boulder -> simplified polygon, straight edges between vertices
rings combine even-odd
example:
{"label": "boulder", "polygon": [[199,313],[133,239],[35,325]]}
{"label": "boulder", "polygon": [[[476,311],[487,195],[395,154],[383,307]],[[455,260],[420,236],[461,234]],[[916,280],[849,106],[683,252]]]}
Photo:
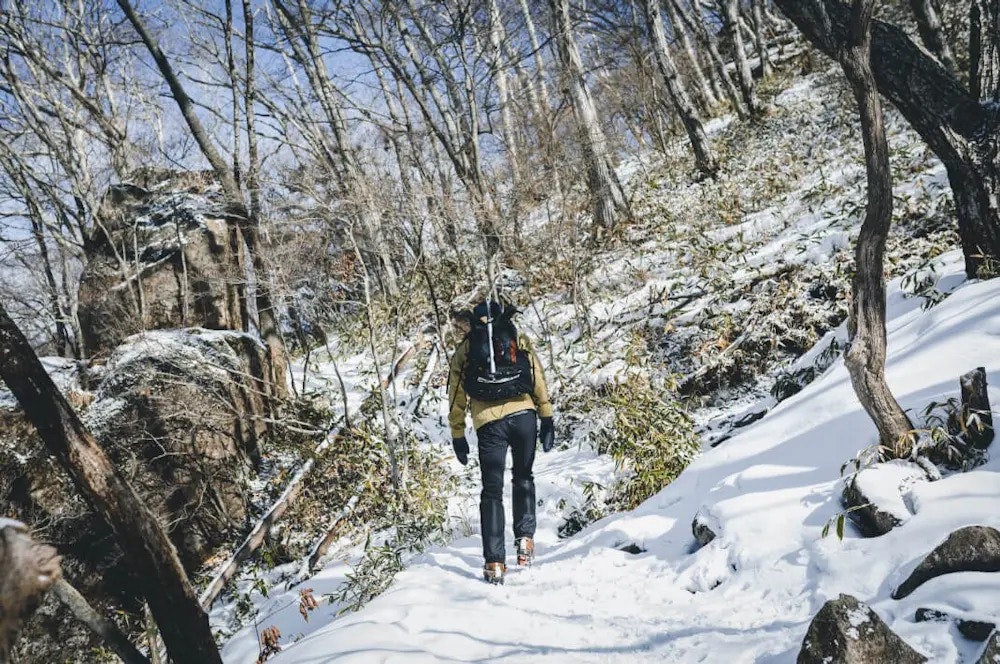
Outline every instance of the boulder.
{"label": "boulder", "polygon": [[716,533],[707,524],[703,516],[699,512],[692,521],[692,533],[699,547],[703,547],[715,539]]}
{"label": "boulder", "polygon": [[797,659],[798,664],[883,664],[889,662],[896,664],[916,664],[927,661],[925,657],[913,649],[891,630],[871,608],[849,595],[841,594],[838,599],[827,601],[810,623]]}
{"label": "boulder", "polygon": [[108,352],[127,336],[145,330],[198,326],[213,329],[244,329],[238,293],[246,279],[242,267],[242,241],[238,229],[239,217],[217,190],[183,179],[183,173],[172,176],[161,174],[140,179],[148,188],[134,184],[116,185],[108,191],[99,210],[100,228],[86,243],[87,258],[79,288],[79,314],[84,346],[89,356]]}
{"label": "boulder", "polygon": [[896,460],[864,469],[854,475],[845,485],[841,501],[847,512],[848,516],[864,537],[877,537],[885,534],[908,519],[911,514],[903,498],[903,494],[909,486],[916,482],[926,480],[926,473],[921,467],[909,462]]}
{"label": "boulder", "polygon": [[991,527],[981,526],[969,526],[957,530],[950,534],[946,540],[927,555],[902,584],[892,593],[893,599],[900,599],[907,596],[923,583],[933,578],[949,573],[970,571],[989,572],[1000,571],[1000,532]]}
{"label": "boulder", "polygon": [[961,634],[969,640],[982,642],[986,640],[996,627],[993,622],[961,619],[939,610],[921,607],[916,610],[915,617],[915,622],[953,622]]}
{"label": "boulder", "polygon": [[83,419],[145,501],[170,524],[169,532],[187,568],[196,568],[215,545],[223,542],[228,531],[243,524],[248,509],[246,485],[260,459],[260,440],[268,428],[270,401],[264,380],[269,356],[265,347],[248,333],[195,329],[150,332],[129,338],[109,357],[104,376]]}

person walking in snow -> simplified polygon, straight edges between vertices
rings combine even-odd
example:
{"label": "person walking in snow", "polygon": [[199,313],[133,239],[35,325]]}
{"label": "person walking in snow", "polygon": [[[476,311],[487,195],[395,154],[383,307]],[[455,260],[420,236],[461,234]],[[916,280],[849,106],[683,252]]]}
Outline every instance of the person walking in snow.
{"label": "person walking in snow", "polygon": [[529,565],[534,555],[535,513],[535,489],[532,471],[536,446],[536,431],[544,452],[549,452],[554,444],[553,410],[549,399],[543,371],[527,337],[518,333],[511,320],[517,309],[485,300],[464,315],[470,325],[469,331],[456,349],[451,361],[448,387],[450,408],[449,421],[455,455],[461,464],[466,465],[470,448],[465,436],[466,409],[470,407],[477,436],[482,482],[480,510],[484,560],[483,579],[495,584],[503,583],[506,571],[504,537],[503,478],[508,446],[513,460],[512,496],[513,526],[518,565]]}

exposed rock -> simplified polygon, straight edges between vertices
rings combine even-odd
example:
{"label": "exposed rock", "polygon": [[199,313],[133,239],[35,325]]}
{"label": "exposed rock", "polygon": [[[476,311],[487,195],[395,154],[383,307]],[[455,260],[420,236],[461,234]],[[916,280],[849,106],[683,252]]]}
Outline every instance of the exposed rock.
{"label": "exposed rock", "polygon": [[[91,355],[112,350],[123,338],[143,330],[198,326],[213,329],[243,329],[237,286],[245,281],[239,248],[242,244],[234,215],[220,195],[193,185],[179,173],[171,180],[161,173],[141,180],[158,183],[152,189],[128,183],[112,187],[101,204],[99,229],[87,244],[87,263],[80,279],[79,314],[85,349]],[[183,184],[189,185],[186,192],[176,190]]]}
{"label": "exposed rock", "polygon": [[977,664],[1000,664],[1000,632],[994,631],[990,636],[987,645],[977,661]]}
{"label": "exposed rock", "polygon": [[948,573],[969,571],[990,572],[1000,571],[1000,532],[993,528],[984,526],[969,526],[957,530],[950,534],[947,539],[930,553],[924,559],[892,595],[894,599],[899,599],[907,596],[923,583],[931,579]]}
{"label": "exposed rock", "polygon": [[[192,329],[151,332],[131,337],[110,356],[93,394],[78,397],[78,402],[93,400],[80,416],[141,496],[169,525],[170,534],[188,570],[199,567],[209,550],[246,519],[246,483],[259,457],[259,444],[268,427],[270,401],[265,382],[259,378],[267,373],[268,352],[254,337],[242,333]],[[0,494],[22,518],[44,529],[44,537],[68,553],[90,561],[114,586],[120,581],[127,586],[126,570],[115,570],[119,554],[105,525],[91,511],[57,463],[51,459],[19,409],[0,407]]]}
{"label": "exposed rock", "polygon": [[146,499],[148,505],[165,517],[181,557],[189,569],[199,566],[210,549],[225,539],[226,532],[245,521],[247,505],[245,485],[260,457],[259,440],[266,431],[269,405],[263,380],[269,355],[263,345],[246,333],[190,330],[152,332],[130,338],[111,355],[94,403],[83,418],[128,479]]}
{"label": "exposed rock", "polygon": [[713,541],[717,534],[708,526],[701,514],[697,514],[692,522],[692,529],[693,535],[700,548]]}
{"label": "exposed rock", "polygon": [[903,461],[893,461],[862,470],[856,474],[847,482],[842,495],[842,504],[848,510],[847,515],[864,537],[875,537],[883,535],[902,523],[911,516],[910,512],[902,498],[903,491],[914,482],[926,480],[926,472],[916,464]]}
{"label": "exposed rock", "polygon": [[915,614],[915,622],[954,622],[959,632],[966,638],[973,641],[985,641],[996,626],[992,622],[961,619],[939,610],[924,608],[918,608]]}
{"label": "exposed rock", "polygon": [[873,610],[852,596],[841,594],[838,599],[827,601],[810,623],[797,659],[798,664],[883,664],[889,662],[896,664],[916,664],[927,661],[925,657],[913,649],[891,630]]}

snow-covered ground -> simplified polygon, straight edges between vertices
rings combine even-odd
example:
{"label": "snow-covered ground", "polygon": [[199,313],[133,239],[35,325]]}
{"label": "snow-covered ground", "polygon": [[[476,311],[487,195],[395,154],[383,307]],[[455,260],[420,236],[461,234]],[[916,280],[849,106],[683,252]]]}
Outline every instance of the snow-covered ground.
{"label": "snow-covered ground", "polygon": [[[1000,619],[1000,605],[990,599],[1000,585],[985,574],[960,574],[933,580],[902,601],[889,595],[926,553],[957,527],[973,524],[998,525],[996,462],[933,483],[909,481],[895,504],[904,524],[883,538],[863,539],[848,526],[844,541],[820,533],[841,511],[842,465],[876,442],[875,430],[858,403],[841,360],[829,353],[831,341],[847,339],[841,324],[796,360],[774,359],[773,373],[696,413],[710,447],[675,482],[632,512],[611,516],[562,541],[557,530],[591,485],[609,486],[618,474],[611,459],[596,455],[586,442],[590,415],[574,418],[573,441],[549,454],[538,453],[535,470],[539,508],[536,565],[512,571],[503,588],[482,583],[476,460],[463,470],[451,456],[442,388],[431,394],[414,426],[463,482],[450,504],[452,541],[411,559],[388,590],[355,614],[322,600],[306,622],[297,609],[300,588],[312,588],[317,599],[341,586],[361,552],[356,543],[346,542],[315,577],[272,587],[268,598],[254,596],[259,619],[236,633],[222,650],[226,662],[250,662],[258,655],[259,631],[273,624],[283,633],[277,662],[377,661],[794,662],[809,621],[825,600],[847,592],[872,605],[897,633],[935,662],[970,661],[976,648],[947,623],[914,623],[916,607],[937,608],[958,617],[982,620]],[[639,330],[664,335],[677,324],[696,331],[708,311],[732,318],[737,332],[767,321],[748,318],[749,305],[737,296],[745,283],[778,285],[754,297],[768,298],[790,274],[820,279],[843,273],[864,192],[860,149],[829,130],[840,121],[829,107],[829,78],[814,74],[775,97],[776,121],[793,124],[763,133],[771,145],[750,155],[756,162],[716,183],[659,177],[656,165],[632,161],[623,167],[637,188],[647,177],[651,193],[639,205],[645,220],[627,231],[630,244],[595,256],[583,312],[558,294],[538,296],[520,321],[536,338],[556,392],[574,393],[635,372],[663,372],[650,361],[625,361]],[[889,251],[895,276],[919,266],[944,302],[925,311],[910,278],[892,281],[889,300],[889,384],[914,419],[930,402],[957,396],[959,374],[985,364],[991,385],[999,375],[988,359],[1000,349],[1000,283],[965,283],[957,251],[937,258],[931,274],[926,243],[911,253]],[[895,167],[905,171],[895,191],[900,210],[921,219],[943,218],[948,196],[943,172],[891,115]],[[803,390],[782,402],[767,393],[775,371],[813,367],[821,374]],[[798,145],[803,152],[787,159],[772,201],[760,175]],[[365,384],[361,357],[345,361],[351,403]],[[696,552],[690,525],[696,514],[719,536]],[[736,197],[736,217],[719,219],[707,202]],[[832,302],[801,295],[797,302],[820,318]],[[729,437],[734,419],[768,410],[766,416]],[[338,399],[327,365],[314,374],[313,387],[324,381]],[[705,260],[700,241],[731,246]],[[731,289],[723,298],[711,288],[717,282]],[[720,120],[713,133],[733,129]],[[741,337],[720,340],[737,348]],[[216,606],[217,619],[233,609]]]}
{"label": "snow-covered ground", "polygon": [[[573,450],[538,456],[537,479],[542,503],[536,562],[531,569],[514,569],[504,587],[492,587],[479,580],[480,542],[474,535],[425,552],[399,575],[391,588],[359,612],[337,618],[327,606],[316,610],[310,621],[324,625],[283,650],[274,662],[471,661],[662,661],[793,662],[810,619],[825,601],[847,592],[872,605],[896,632],[935,662],[969,661],[978,645],[964,639],[946,623],[914,623],[916,608],[929,607],[980,620],[1000,620],[1000,579],[986,573],[966,573],[937,578],[899,602],[889,594],[936,544],[958,527],[975,524],[1000,526],[998,461],[991,461],[975,471],[909,487],[907,503],[914,514],[903,525],[881,538],[863,539],[848,526],[844,541],[820,535],[825,524],[840,512],[841,465],[877,440],[874,429],[857,401],[841,361],[808,387],[723,444],[702,454],[675,482],[634,511],[606,518],[566,541],[558,541],[550,507],[564,479],[588,467],[587,456]],[[896,294],[890,307],[888,380],[904,407],[914,411],[957,394],[957,375],[1000,355],[1000,282],[967,283],[929,312]],[[691,520],[699,512],[719,536],[692,554]],[[945,277],[960,281],[961,262],[951,255]],[[226,649],[227,661],[244,661],[251,651]],[[987,367],[990,385],[1000,380],[1000,370]],[[632,543],[644,551],[635,555],[621,550]]]}

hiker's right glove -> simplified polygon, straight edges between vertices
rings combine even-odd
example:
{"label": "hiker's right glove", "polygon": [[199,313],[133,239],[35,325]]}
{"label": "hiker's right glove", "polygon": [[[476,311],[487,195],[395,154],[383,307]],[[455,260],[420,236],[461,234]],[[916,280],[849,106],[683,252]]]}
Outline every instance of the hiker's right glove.
{"label": "hiker's right glove", "polygon": [[550,452],[554,445],[554,425],[552,417],[542,417],[540,422],[539,435],[539,440],[542,446],[543,452]]}
{"label": "hiker's right glove", "polygon": [[457,459],[463,466],[467,465],[468,461],[469,446],[465,437],[453,438],[453,448]]}

